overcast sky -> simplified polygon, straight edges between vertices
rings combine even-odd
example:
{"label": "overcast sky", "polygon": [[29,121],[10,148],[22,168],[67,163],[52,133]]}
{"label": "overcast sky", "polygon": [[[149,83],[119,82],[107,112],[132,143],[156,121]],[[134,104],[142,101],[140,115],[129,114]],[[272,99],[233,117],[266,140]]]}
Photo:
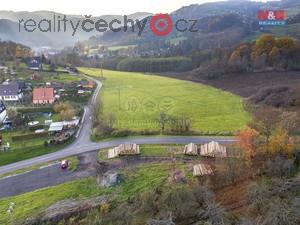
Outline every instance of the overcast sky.
{"label": "overcast sky", "polygon": [[82,0],[15,0],[1,0],[1,10],[26,11],[48,10],[68,14],[91,15],[95,16],[99,15],[112,14],[122,14],[120,15],[130,14],[136,12],[166,13],[169,13],[183,6],[190,5],[190,4],[220,1],[221,0]]}

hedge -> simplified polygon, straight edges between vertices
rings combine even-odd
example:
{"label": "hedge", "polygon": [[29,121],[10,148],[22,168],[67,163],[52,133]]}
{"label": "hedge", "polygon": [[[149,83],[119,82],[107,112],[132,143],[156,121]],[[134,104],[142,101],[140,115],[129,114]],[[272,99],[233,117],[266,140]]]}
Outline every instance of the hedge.
{"label": "hedge", "polygon": [[31,139],[37,138],[46,137],[48,136],[48,132],[43,132],[41,133],[29,133],[21,135],[12,136],[12,141],[21,141]]}
{"label": "hedge", "polygon": [[25,107],[21,108],[17,108],[17,111],[20,113],[24,113],[22,114],[29,113],[53,113],[54,111],[53,107]]}

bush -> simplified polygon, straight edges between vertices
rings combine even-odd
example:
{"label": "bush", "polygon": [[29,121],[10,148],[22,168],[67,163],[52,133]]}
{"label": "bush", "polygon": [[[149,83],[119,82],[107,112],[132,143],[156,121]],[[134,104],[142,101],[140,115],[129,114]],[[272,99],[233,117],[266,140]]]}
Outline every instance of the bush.
{"label": "bush", "polygon": [[114,130],[111,134],[112,137],[124,137],[132,135],[132,132],[131,131],[126,129],[121,129],[123,130]]}
{"label": "bush", "polygon": [[300,165],[300,149],[298,150],[296,150],[294,155],[295,159],[294,163],[296,167],[299,167]]}
{"label": "bush", "polygon": [[274,159],[268,159],[267,163],[266,161],[265,171],[268,176],[277,177],[288,177],[292,175],[294,170],[293,162],[292,161],[281,156],[278,156]]}

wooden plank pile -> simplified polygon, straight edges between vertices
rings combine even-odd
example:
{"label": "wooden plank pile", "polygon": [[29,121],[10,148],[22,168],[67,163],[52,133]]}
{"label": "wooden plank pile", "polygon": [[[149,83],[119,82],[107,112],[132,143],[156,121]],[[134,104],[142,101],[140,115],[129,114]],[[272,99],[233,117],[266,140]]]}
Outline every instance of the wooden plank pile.
{"label": "wooden plank pile", "polygon": [[199,176],[212,175],[213,173],[213,171],[209,165],[205,164],[196,164],[198,165],[194,165],[193,168],[193,176]]}
{"label": "wooden plank pile", "polygon": [[218,157],[222,158],[227,157],[227,150],[225,146],[219,144],[218,142],[212,141],[211,143],[205,144],[201,146],[200,154],[201,156],[212,157]]}
{"label": "wooden plank pile", "polygon": [[119,156],[134,155],[140,154],[140,150],[139,145],[135,144],[122,144],[112,149],[109,149],[108,154],[108,158],[110,159],[115,158]]}
{"label": "wooden plank pile", "polygon": [[198,149],[197,145],[193,144],[195,143],[191,143],[187,145],[185,145],[184,152],[185,155],[192,155],[197,156],[198,154]]}

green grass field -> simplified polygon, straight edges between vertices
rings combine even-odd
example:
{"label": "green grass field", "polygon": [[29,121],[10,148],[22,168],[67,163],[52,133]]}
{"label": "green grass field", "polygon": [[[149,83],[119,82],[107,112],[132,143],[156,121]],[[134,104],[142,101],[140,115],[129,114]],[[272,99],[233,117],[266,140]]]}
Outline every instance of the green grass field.
{"label": "green grass field", "polygon": [[[164,77],[137,73],[110,71],[104,70],[104,84],[101,93],[101,99],[103,103],[103,110],[104,116],[113,113],[116,117],[118,121],[114,124],[115,128],[125,128],[135,131],[139,131],[144,129],[159,130],[159,125],[157,122],[160,112],[164,112],[172,116],[180,117],[184,116],[190,119],[193,131],[226,132],[232,132],[244,127],[250,119],[250,115],[244,110],[243,101],[241,98],[230,93],[207,86],[187,81],[183,81]],[[78,68],[81,72],[94,77],[101,77],[99,69]]]}
{"label": "green grass field", "polygon": [[111,51],[117,51],[125,49],[132,48],[136,47],[136,45],[115,45],[117,46],[112,46],[108,47],[108,50]]}

